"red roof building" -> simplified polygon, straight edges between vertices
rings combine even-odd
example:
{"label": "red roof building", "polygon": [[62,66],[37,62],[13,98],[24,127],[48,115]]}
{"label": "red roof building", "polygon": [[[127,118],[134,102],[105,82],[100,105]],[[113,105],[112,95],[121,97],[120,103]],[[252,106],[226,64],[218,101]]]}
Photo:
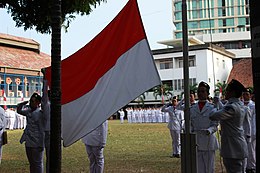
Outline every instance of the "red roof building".
{"label": "red roof building", "polygon": [[[34,40],[0,33],[0,80],[1,84],[0,91],[0,105],[16,105],[20,101],[24,99],[29,98],[33,92],[41,92],[42,80],[41,68],[47,67],[51,65],[51,57],[44,53],[40,52],[40,44]],[[6,95],[6,101],[4,104],[2,97]]]}
{"label": "red roof building", "polygon": [[238,61],[233,64],[233,67],[228,78],[228,83],[233,79],[235,79],[242,83],[246,88],[249,87],[253,87],[253,81],[252,66],[252,62],[251,58],[245,58],[247,59],[242,59]]}

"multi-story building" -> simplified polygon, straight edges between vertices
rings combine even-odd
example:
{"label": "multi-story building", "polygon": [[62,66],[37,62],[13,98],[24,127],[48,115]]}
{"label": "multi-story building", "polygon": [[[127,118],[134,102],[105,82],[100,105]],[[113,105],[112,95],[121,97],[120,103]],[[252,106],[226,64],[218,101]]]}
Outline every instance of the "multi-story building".
{"label": "multi-story building", "polygon": [[[203,42],[208,43],[213,43],[223,47],[232,52],[236,55],[236,58],[247,58],[251,57],[251,44],[250,31],[249,8],[249,0],[187,0],[187,19],[188,35],[191,37],[195,37]],[[182,39],[182,0],[172,0],[173,4],[173,22],[176,27],[173,36],[173,40],[162,41],[158,42],[170,46],[174,46],[173,42],[177,39]]]}
{"label": "multi-story building", "polygon": [[24,100],[28,100],[32,93],[36,92],[41,93],[42,83],[42,79],[41,68],[50,66],[50,56],[41,52],[40,51],[40,44],[35,41],[30,39],[3,34],[0,33],[0,96],[0,106],[6,105],[11,107]]}
{"label": "multi-story building", "polygon": [[[224,83],[222,82],[227,81],[230,72],[232,68],[232,60],[235,56],[234,54],[218,46],[210,44],[205,44],[201,45],[190,46],[189,49],[189,85],[197,84],[201,81],[207,82],[210,86],[210,95],[214,97],[214,89],[216,89],[215,85],[219,82]],[[165,49],[153,50],[153,55],[155,60],[156,66],[160,75],[163,84],[167,84],[173,88],[173,95],[180,95],[184,90],[183,62],[183,57],[182,48],[169,48]]]}

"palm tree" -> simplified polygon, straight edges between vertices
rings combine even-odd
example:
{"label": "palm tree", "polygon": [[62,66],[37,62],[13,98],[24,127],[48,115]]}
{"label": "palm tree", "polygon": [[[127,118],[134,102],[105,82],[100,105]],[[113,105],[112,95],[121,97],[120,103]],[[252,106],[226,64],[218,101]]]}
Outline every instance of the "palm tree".
{"label": "palm tree", "polygon": [[138,106],[141,102],[142,106],[144,106],[144,100],[146,99],[145,94],[146,92],[142,94],[136,98],[136,99],[138,103]]}
{"label": "palm tree", "polygon": [[168,84],[162,84],[164,85],[157,86],[152,89],[153,93],[154,96],[157,101],[157,97],[160,96],[163,100],[164,96],[166,96],[168,101],[172,96],[173,95],[172,92],[172,87],[167,85]]}
{"label": "palm tree", "polygon": [[[189,89],[190,91],[194,91],[196,94],[198,89],[198,84],[196,83],[192,85],[189,85]],[[181,97],[184,93],[184,90],[181,94]],[[180,99],[179,97],[178,99]]]}
{"label": "palm tree", "polygon": [[223,97],[225,95],[226,91],[227,84],[224,80],[223,83],[219,82],[216,84],[216,89],[214,91],[215,96],[216,95],[220,95],[220,93]]}

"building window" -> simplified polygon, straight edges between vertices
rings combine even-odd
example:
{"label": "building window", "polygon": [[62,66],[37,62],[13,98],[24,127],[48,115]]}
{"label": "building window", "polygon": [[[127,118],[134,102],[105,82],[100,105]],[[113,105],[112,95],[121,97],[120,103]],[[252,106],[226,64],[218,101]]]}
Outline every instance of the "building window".
{"label": "building window", "polygon": [[4,81],[1,81],[1,90],[5,89],[5,85]]}
{"label": "building window", "polygon": [[[184,89],[184,79],[175,79],[174,82],[174,90],[177,91],[183,91]],[[190,78],[189,81],[189,85],[192,86],[198,83],[196,83],[196,78]]]}
{"label": "building window", "polygon": [[227,26],[234,26],[234,19],[226,19],[226,22]]}
{"label": "building window", "polygon": [[[177,57],[179,58],[175,58],[176,62],[175,65],[176,63],[176,68],[183,68],[183,58],[181,57]],[[193,67],[196,66],[196,61],[195,56],[190,56],[188,61],[189,67]]]}
{"label": "building window", "polygon": [[176,3],[175,4],[175,11],[182,11],[182,2],[178,2]]}
{"label": "building window", "polygon": [[222,60],[223,69],[225,69],[225,60]]}
{"label": "building window", "polygon": [[182,12],[176,12],[175,15],[175,19],[177,20],[181,20],[182,18]]}
{"label": "building window", "polygon": [[216,58],[216,62],[218,68],[219,66],[219,58]]}
{"label": "building window", "polygon": [[168,58],[170,59],[165,59],[160,61],[160,70],[167,69],[172,69],[173,67],[173,63],[172,58]]}

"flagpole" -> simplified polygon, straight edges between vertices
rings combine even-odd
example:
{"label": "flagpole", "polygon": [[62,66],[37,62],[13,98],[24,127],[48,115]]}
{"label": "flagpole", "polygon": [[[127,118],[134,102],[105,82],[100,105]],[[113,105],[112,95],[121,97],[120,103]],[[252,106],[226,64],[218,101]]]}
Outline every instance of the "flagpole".
{"label": "flagpole", "polygon": [[183,46],[182,44],[183,52],[183,59],[184,67],[183,65],[184,81],[184,101],[185,105],[184,112],[185,125],[185,129],[184,133],[181,134],[181,167],[182,173],[197,173],[197,164],[196,143],[196,138],[195,134],[191,134],[190,131],[190,102],[189,97],[190,99],[189,82],[189,70],[188,57],[189,59],[188,50],[188,39],[187,18],[187,7],[186,0],[182,0],[182,22]]}
{"label": "flagpole", "polygon": [[[259,120],[260,105],[259,101],[260,97],[259,91],[258,89],[260,85],[259,86],[260,78],[260,71],[259,67],[260,63],[260,20],[256,19],[259,17],[259,13],[258,8],[260,4],[259,5],[259,0],[250,0],[249,2],[250,16],[250,23],[251,27],[250,31],[251,35],[252,55],[252,64],[253,82],[255,98],[257,100],[255,103],[255,108],[256,114],[255,118],[256,124],[256,139],[259,139],[260,135],[259,130],[260,118]],[[256,161],[259,161],[259,152],[258,152],[260,149],[258,144],[260,140],[256,140],[256,153],[255,151]],[[260,172],[259,164],[256,163],[256,172]]]}

